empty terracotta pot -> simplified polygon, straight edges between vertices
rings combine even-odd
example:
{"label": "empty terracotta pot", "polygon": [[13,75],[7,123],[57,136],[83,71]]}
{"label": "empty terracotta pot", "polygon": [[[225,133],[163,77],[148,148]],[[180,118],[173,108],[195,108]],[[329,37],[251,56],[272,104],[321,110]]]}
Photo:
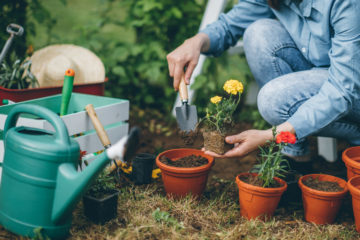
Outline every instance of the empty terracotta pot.
{"label": "empty terracotta pot", "polygon": [[265,188],[256,186],[243,182],[240,178],[241,176],[250,175],[257,176],[257,173],[240,173],[236,178],[236,182],[238,186],[239,192],[240,214],[245,217],[249,219],[259,218],[264,220],[270,218],[274,213],[277,207],[281,197],[283,193],[287,188],[287,183],[281,179],[275,177],[275,180],[283,186],[276,188]]}
{"label": "empty terracotta pot", "polygon": [[347,168],[347,176],[348,180],[352,178],[352,177],[356,175],[360,175],[360,146],[355,146],[357,147],[351,147],[346,149],[342,154],[342,159],[344,162]]}
{"label": "empty terracotta pot", "polygon": [[347,185],[350,192],[352,196],[352,203],[354,216],[355,220],[356,229],[359,233],[360,231],[360,176],[354,176],[348,181]]}
{"label": "empty terracotta pot", "polygon": [[[174,149],[163,152],[158,155],[156,159],[156,164],[161,170],[163,183],[168,197],[179,198],[185,197],[187,194],[191,194],[197,198],[201,196],[206,186],[208,175],[209,172],[214,163],[214,157],[204,154],[202,150],[182,148],[184,149]],[[163,155],[172,160],[176,160],[190,155],[194,155],[201,156],[208,159],[208,164],[202,166],[196,167],[187,168],[175,167],[164,164],[159,160]]]}
{"label": "empty terracotta pot", "polygon": [[[340,178],[334,176],[323,174],[310,174],[301,177],[298,182],[299,186],[302,191],[302,195],[303,203],[304,210],[305,220],[317,224],[328,224],[333,223],[340,208],[343,200],[348,191],[347,185],[346,181]],[[316,190],[304,185],[303,181],[310,177],[318,179],[320,181],[327,181],[336,182],[345,190],[338,192],[328,192]]]}

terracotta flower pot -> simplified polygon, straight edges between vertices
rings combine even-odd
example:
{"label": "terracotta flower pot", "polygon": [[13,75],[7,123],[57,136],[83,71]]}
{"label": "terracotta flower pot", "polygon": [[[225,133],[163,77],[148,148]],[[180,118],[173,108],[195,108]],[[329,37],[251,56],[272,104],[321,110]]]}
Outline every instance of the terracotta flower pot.
{"label": "terracotta flower pot", "polygon": [[[174,149],[163,152],[158,155],[156,159],[156,164],[161,170],[163,183],[168,197],[181,198],[185,196],[190,193],[196,197],[200,197],[205,189],[209,172],[214,163],[214,158],[210,156],[205,154],[201,150],[184,148],[182,149]],[[199,167],[183,168],[170,166],[160,162],[160,159],[163,155],[172,160],[176,160],[190,155],[194,155],[201,156],[208,159],[208,164]]]}
{"label": "terracotta flower pot", "polygon": [[354,216],[355,220],[356,229],[359,233],[360,231],[360,176],[355,176],[351,178],[347,183],[348,188],[352,196],[352,203]]}
{"label": "terracotta flower pot", "polygon": [[287,183],[281,179],[275,177],[275,180],[283,186],[276,188],[265,188],[252,185],[244,182],[240,180],[241,176],[251,175],[256,176],[259,174],[255,173],[240,173],[236,178],[236,182],[238,186],[239,192],[240,214],[245,217],[249,219],[253,219],[258,217],[261,219],[267,219],[271,217],[276,209],[283,193],[287,188]]}
{"label": "terracotta flower pot", "polygon": [[347,168],[347,176],[348,180],[352,178],[352,177],[356,175],[360,175],[360,146],[355,146],[357,147],[351,147],[346,149],[342,154],[342,159],[344,162]]}
{"label": "terracotta flower pot", "polygon": [[[333,223],[335,219],[339,209],[342,203],[342,199],[344,198],[348,191],[346,181],[340,178],[329,175],[321,174],[307,174],[309,175],[302,176],[299,180],[299,186],[302,191],[302,195],[304,210],[305,220],[317,224],[328,224]],[[325,181],[336,182],[345,190],[338,192],[328,192],[316,190],[304,185],[303,181],[310,177],[318,179],[320,181]]]}

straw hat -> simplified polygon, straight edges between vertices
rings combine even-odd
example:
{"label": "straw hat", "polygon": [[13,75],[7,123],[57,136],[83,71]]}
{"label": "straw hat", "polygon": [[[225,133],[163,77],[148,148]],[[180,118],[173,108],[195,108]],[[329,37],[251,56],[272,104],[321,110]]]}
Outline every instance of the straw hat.
{"label": "straw hat", "polygon": [[72,68],[75,72],[74,83],[97,83],[105,81],[105,69],[102,62],[94,53],[87,49],[82,47],[68,44],[60,44],[58,45],[52,45],[34,52],[31,58],[32,63],[31,67],[31,71],[39,81],[40,87],[59,86],[63,86],[64,74],[67,69]]}

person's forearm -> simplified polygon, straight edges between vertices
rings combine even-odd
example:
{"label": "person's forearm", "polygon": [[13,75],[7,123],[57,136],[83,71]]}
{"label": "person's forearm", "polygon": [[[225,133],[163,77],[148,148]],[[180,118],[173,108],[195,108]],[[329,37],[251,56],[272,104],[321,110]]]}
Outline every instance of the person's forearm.
{"label": "person's forearm", "polygon": [[194,38],[196,38],[198,40],[201,53],[204,53],[208,51],[210,47],[210,40],[207,34],[203,33],[199,33],[194,36]]}
{"label": "person's forearm", "polygon": [[295,130],[293,126],[289,122],[285,122],[277,126],[277,132],[289,132],[293,134],[295,134]]}
{"label": "person's forearm", "polygon": [[[295,130],[293,126],[288,122],[284,122],[276,127],[276,129],[277,133],[284,132],[289,132],[295,134]],[[273,129],[268,129],[264,131],[264,135],[263,135],[265,139],[271,141],[273,139],[272,130]]]}

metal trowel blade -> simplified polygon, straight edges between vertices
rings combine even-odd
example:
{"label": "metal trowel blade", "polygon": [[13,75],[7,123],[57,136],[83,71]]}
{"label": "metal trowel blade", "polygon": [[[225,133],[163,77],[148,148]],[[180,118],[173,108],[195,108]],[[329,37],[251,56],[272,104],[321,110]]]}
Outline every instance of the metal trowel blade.
{"label": "metal trowel blade", "polygon": [[176,118],[180,129],[187,132],[194,131],[196,127],[198,121],[197,112],[196,106],[185,104],[184,103],[181,107],[177,107],[175,108],[176,114]]}

